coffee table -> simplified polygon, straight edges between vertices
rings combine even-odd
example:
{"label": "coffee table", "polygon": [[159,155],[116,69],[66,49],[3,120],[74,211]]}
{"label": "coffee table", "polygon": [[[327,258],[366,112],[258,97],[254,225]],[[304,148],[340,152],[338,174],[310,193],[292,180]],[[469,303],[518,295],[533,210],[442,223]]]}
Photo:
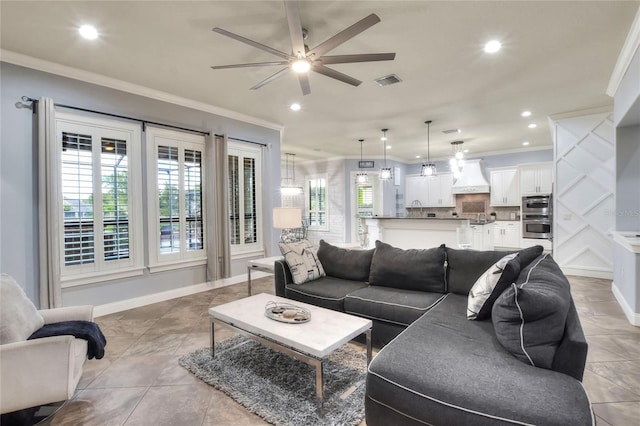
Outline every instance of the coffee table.
{"label": "coffee table", "polygon": [[[367,366],[371,360],[371,333],[372,321],[351,315],[268,294],[262,293],[211,308],[208,311],[211,319],[211,357],[215,356],[215,342],[214,325],[219,324],[255,341],[305,362],[315,367],[316,394],[321,403],[324,399],[323,382],[323,361],[333,351],[361,334],[366,334]],[[308,309],[311,313],[311,320],[304,323],[291,324],[273,320],[265,316],[265,306],[270,302],[292,304]]]}

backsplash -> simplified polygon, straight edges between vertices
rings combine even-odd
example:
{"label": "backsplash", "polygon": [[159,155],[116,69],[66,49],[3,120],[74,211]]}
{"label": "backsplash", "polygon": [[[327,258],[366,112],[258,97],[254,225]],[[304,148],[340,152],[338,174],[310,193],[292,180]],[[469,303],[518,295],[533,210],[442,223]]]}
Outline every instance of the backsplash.
{"label": "backsplash", "polygon": [[407,208],[407,217],[426,217],[430,213],[434,213],[436,217],[451,217],[454,211],[458,213],[458,217],[473,220],[477,219],[479,213],[486,215],[487,220],[491,220],[490,212],[496,212],[496,220],[520,220],[520,209],[518,206],[510,207],[490,207],[490,194],[486,194],[459,194],[455,195],[456,207],[454,208],[449,207],[445,208],[432,208],[428,207],[420,208]]}

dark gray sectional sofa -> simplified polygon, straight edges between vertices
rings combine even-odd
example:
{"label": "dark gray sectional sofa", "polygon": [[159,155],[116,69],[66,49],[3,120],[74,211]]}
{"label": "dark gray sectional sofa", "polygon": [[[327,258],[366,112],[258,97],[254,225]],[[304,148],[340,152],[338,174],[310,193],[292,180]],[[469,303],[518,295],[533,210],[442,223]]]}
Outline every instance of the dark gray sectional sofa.
{"label": "dark gray sectional sofa", "polygon": [[374,250],[348,250],[335,247],[321,241],[317,254],[327,276],[302,284],[293,284],[286,261],[278,261],[275,265],[276,295],[372,319],[374,343],[382,348],[368,367],[365,404],[367,425],[491,425],[522,424],[551,425],[595,425],[589,400],[581,382],[586,360],[587,345],[570,293],[568,282],[555,261],[538,246],[519,251],[514,260],[518,276],[504,283],[505,289],[497,293],[490,318],[472,321],[467,319],[468,294],[478,277],[509,252],[457,250],[443,246],[425,250],[402,250],[377,241]]}

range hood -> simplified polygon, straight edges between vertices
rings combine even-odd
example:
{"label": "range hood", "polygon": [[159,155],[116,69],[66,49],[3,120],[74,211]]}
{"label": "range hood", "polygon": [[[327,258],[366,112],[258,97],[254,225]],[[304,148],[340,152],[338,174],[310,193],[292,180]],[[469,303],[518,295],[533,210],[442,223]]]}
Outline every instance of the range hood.
{"label": "range hood", "polygon": [[462,171],[462,175],[454,184],[452,188],[452,193],[455,194],[484,193],[490,193],[490,185],[484,177],[480,166],[481,160],[479,159],[475,159],[473,160],[466,160]]}

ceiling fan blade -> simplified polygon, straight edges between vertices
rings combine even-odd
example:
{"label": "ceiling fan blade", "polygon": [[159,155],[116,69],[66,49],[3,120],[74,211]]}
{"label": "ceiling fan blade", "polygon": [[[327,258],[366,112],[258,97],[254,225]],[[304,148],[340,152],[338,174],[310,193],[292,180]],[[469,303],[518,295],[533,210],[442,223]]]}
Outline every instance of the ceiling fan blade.
{"label": "ceiling fan blade", "polygon": [[211,66],[212,69],[227,69],[236,68],[253,67],[268,66],[283,65],[287,65],[289,61],[277,61],[273,62],[264,62],[254,63],[236,64],[216,66]]}
{"label": "ceiling fan blade", "polygon": [[371,14],[340,32],[309,51],[307,56],[314,55],[318,58],[367,29],[379,22],[380,22],[380,18],[376,14]]}
{"label": "ceiling fan blade", "polygon": [[287,73],[288,72],[290,68],[289,67],[285,67],[269,77],[268,77],[250,88],[250,90],[256,90],[271,82]]}
{"label": "ceiling fan blade", "polygon": [[395,60],[395,53],[376,53],[374,54],[360,54],[342,55],[324,56],[318,59],[319,62],[323,64],[337,64],[346,63],[365,62],[380,61]]}
{"label": "ceiling fan blade", "polygon": [[311,93],[309,80],[308,78],[308,74],[298,74],[298,78],[303,94],[303,95],[307,95]]}
{"label": "ceiling fan blade", "polygon": [[325,65],[314,64],[312,70],[319,73],[324,75],[354,86],[358,86],[363,82],[345,74],[324,66]]}
{"label": "ceiling fan blade", "polygon": [[254,41],[236,34],[227,31],[218,27],[216,27],[211,30],[213,31],[226,36],[233,39],[257,48],[287,60],[291,60],[292,56],[278,50]]}
{"label": "ceiling fan blade", "polygon": [[291,40],[293,55],[296,56],[299,54],[304,57],[306,53],[302,30],[302,26],[300,18],[299,5],[298,1],[285,1],[285,7]]}

